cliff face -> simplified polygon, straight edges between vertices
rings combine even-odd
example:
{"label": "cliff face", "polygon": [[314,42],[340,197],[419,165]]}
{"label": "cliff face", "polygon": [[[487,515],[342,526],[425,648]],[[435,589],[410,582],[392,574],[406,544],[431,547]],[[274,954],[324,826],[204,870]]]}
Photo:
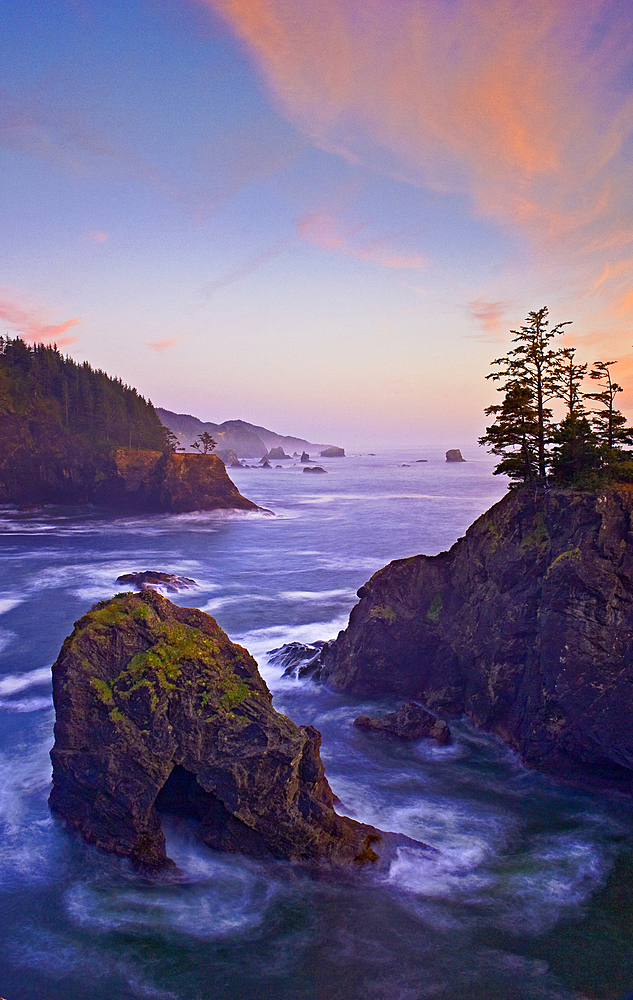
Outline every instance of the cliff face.
{"label": "cliff face", "polygon": [[449,551],[433,557],[418,556],[390,563],[359,590],[360,603],[353,609],[348,627],[324,653],[320,677],[335,689],[375,695],[390,693],[423,701],[429,708],[448,713],[467,713],[477,724],[502,736],[530,765],[564,777],[573,776],[631,792],[633,788],[633,489],[621,486],[599,494],[521,489],[512,492],[474,523]]}
{"label": "cliff face", "polygon": [[182,454],[164,455],[161,451],[123,448],[113,450],[93,449],[66,431],[41,407],[28,421],[15,417],[0,419],[0,503],[47,503],[70,504],[91,503],[108,507],[114,510],[152,513],[218,509],[257,510],[257,505],[241,495],[227,473],[223,462],[215,455]]}
{"label": "cliff face", "polygon": [[90,842],[154,871],[170,865],[160,824],[161,810],[197,819],[197,836],[213,848],[264,857],[345,862],[372,859],[371,841],[381,839],[376,830],[335,814],[332,794],[319,756],[320,734],[311,726],[299,727],[273,709],[271,696],[249,652],[231,642],[211,617],[197,610],[179,608],[150,589],[137,595],[123,594],[99,605],[77,622],[53,667],[53,691],[56,713],[51,809]]}
{"label": "cliff face", "polygon": [[112,466],[107,477],[95,483],[89,493],[91,501],[123,509],[179,513],[196,510],[223,509],[257,510],[257,505],[241,495],[227,473],[223,462],[216,455],[190,454],[173,454],[166,456],[158,452],[118,449],[112,459]]}

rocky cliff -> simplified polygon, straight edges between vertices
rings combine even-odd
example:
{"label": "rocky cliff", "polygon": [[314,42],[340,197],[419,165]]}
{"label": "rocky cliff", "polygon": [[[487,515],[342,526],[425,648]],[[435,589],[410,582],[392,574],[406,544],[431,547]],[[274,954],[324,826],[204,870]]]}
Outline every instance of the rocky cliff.
{"label": "rocky cliff", "polygon": [[194,454],[174,454],[166,455],[156,452],[147,452],[119,449],[113,456],[113,466],[108,477],[96,483],[90,493],[91,501],[122,509],[179,513],[197,510],[222,509],[258,510],[257,505],[240,494],[237,488],[228,475],[221,459],[214,455]]}
{"label": "rocky cliff", "polygon": [[298,726],[272,708],[272,698],[249,652],[230,641],[212,618],[199,610],[179,608],[150,589],[137,594],[121,594],[96,606],[76,624],[53,667],[53,692],[56,714],[51,809],[89,842],[153,871],[170,865],[160,824],[160,812],[178,813],[196,821],[196,835],[211,847],[260,857],[344,863],[377,859],[371,844],[381,839],[375,829],[337,815],[319,754],[320,734],[312,726]]}
{"label": "rocky cliff", "polygon": [[352,611],[348,628],[324,651],[320,677],[335,689],[374,695],[392,694],[417,699],[439,713],[466,713],[481,727],[494,731],[518,751],[527,764],[563,776],[633,792],[633,490],[626,486],[597,493],[522,488],[514,490],[475,522],[450,550],[433,557],[418,556],[390,563],[359,590],[360,602]]}

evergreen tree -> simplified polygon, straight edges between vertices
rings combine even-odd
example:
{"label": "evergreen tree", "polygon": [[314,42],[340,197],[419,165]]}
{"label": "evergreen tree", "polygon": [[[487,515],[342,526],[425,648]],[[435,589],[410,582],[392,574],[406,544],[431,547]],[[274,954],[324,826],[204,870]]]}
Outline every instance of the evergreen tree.
{"label": "evergreen tree", "polygon": [[206,455],[208,453],[212,452],[216,446],[216,442],[210,433],[205,431],[205,432],[200,433],[190,447]]}
{"label": "evergreen tree", "polygon": [[479,443],[488,445],[488,451],[503,458],[494,469],[494,474],[506,474],[510,479],[528,483],[535,479],[538,469],[535,442],[537,438],[537,411],[534,405],[532,392],[528,387],[515,384],[507,388],[503,403],[486,407],[485,414],[495,416],[494,424],[486,428],[486,434],[479,439]]}
{"label": "evergreen tree", "polygon": [[[492,362],[499,369],[486,377],[494,381],[504,381],[497,391],[505,393],[504,404],[487,408],[486,413],[495,415],[495,422],[481,439],[479,443],[488,445],[493,454],[505,456],[503,461],[494,471],[498,473],[513,470],[512,478],[545,482],[548,455],[547,446],[551,433],[552,411],[546,406],[547,402],[558,395],[561,381],[561,352],[552,348],[549,343],[555,336],[564,332],[564,328],[570,321],[563,322],[549,329],[548,307],[529,313],[523,326],[511,332],[516,346],[507,355]],[[511,427],[511,412],[515,412],[519,425],[513,434]]]}

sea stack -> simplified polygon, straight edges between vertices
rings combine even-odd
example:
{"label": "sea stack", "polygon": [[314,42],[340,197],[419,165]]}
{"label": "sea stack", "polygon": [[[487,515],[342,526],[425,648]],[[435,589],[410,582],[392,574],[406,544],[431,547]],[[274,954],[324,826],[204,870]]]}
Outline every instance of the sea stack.
{"label": "sea stack", "polygon": [[138,594],[122,594],[99,604],[77,622],[53,667],[53,694],[56,712],[51,809],[90,843],[126,858],[150,872],[174,866],[167,856],[160,821],[161,811],[185,815],[197,821],[196,834],[204,843],[219,850],[241,852],[256,857],[345,864],[378,858],[371,845],[382,839],[378,830],[338,815],[319,755],[320,735],[312,726],[299,726],[274,710],[270,693],[248,651],[231,642],[212,617],[198,610],[179,608],[150,588]]}
{"label": "sea stack", "polygon": [[348,628],[324,649],[320,677],[335,690],[412,699],[441,714],[468,714],[477,724],[502,736],[531,766],[586,783],[633,793],[633,487],[625,485],[597,492],[523,487],[512,491],[475,522],[447,553],[396,560],[375,574],[359,591],[360,602],[352,611]]}
{"label": "sea stack", "polygon": [[446,462],[454,463],[465,462],[465,460],[462,456],[460,449],[449,449],[445,454]]}

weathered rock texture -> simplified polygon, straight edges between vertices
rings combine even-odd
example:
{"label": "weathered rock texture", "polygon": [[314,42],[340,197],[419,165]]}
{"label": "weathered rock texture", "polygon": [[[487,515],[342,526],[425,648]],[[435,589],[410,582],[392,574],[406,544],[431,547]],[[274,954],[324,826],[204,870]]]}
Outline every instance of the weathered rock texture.
{"label": "weathered rock texture", "polygon": [[324,651],[321,678],[335,689],[374,695],[392,694],[415,699],[443,713],[467,713],[479,725],[500,735],[531,765],[561,776],[583,779],[632,792],[633,769],[633,489],[624,486],[596,494],[557,490],[514,490],[476,521],[451,549],[434,557],[418,556],[390,563],[359,590],[360,603],[353,609],[348,628]]}
{"label": "weathered rock texture", "polygon": [[87,498],[96,503],[100,503],[121,510],[182,513],[196,510],[223,509],[258,510],[257,505],[240,494],[237,488],[227,474],[224,463],[215,455],[193,454],[175,454],[165,455],[158,452],[118,449],[111,458],[108,468],[88,492]]}
{"label": "weathered rock texture", "polygon": [[211,847],[266,858],[344,862],[375,859],[371,843],[380,839],[379,831],[338,815],[319,755],[320,735],[312,726],[298,726],[274,710],[270,693],[248,651],[232,643],[211,617],[200,611],[180,608],[150,589],[138,594],[122,594],[97,606],[77,623],[53,667],[53,694],[57,714],[50,807],[89,842],[154,871],[170,865],[160,824],[160,810],[188,815],[198,820],[197,835]]}
{"label": "weathered rock texture", "polygon": [[409,702],[399,707],[396,712],[389,713],[381,718],[359,716],[354,721],[355,726],[368,732],[381,733],[394,736],[402,740],[411,741],[429,738],[436,740],[441,746],[450,742],[450,729],[445,721],[438,719],[414,702]]}

